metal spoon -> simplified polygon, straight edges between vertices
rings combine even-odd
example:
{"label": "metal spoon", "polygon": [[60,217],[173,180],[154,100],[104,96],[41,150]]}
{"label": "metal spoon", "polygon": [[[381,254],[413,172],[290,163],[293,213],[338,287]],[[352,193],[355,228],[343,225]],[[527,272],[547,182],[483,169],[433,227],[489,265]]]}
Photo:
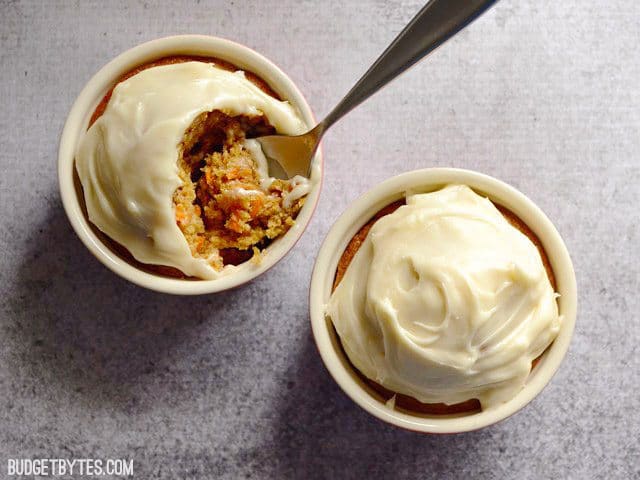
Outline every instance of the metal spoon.
{"label": "metal spoon", "polygon": [[430,0],[409,23],[335,108],[328,114],[326,118],[307,133],[297,136],[275,135],[259,137],[258,139],[266,156],[280,164],[289,178],[298,175],[309,176],[313,157],[322,136],[334,123],[389,82],[439,46],[469,24],[494,4],[498,0]]}

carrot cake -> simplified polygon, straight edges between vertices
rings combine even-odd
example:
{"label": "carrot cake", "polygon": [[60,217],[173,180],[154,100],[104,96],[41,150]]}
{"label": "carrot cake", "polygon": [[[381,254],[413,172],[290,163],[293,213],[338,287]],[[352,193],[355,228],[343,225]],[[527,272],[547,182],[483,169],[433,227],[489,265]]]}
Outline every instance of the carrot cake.
{"label": "carrot cake", "polygon": [[512,213],[463,185],[450,185],[436,192],[407,195],[406,201],[395,202],[379,212],[354,236],[339,261],[333,291],[327,310],[346,356],[365,381],[385,399],[404,409],[430,414],[450,414],[485,409],[510,399],[521,389],[536,360],[557,336],[561,320],[558,314],[554,276],[543,248],[534,233]]}
{"label": "carrot cake", "polygon": [[76,167],[84,195],[88,218],[97,228],[143,264],[171,267],[192,278],[215,279],[234,270],[234,266],[251,258],[258,262],[261,250],[290,229],[311,188],[311,180],[298,176],[287,180],[270,177],[268,163],[255,137],[276,133],[295,135],[308,130],[297,112],[288,102],[280,100],[261,80],[224,62],[178,58],[138,68],[122,79],[107,95],[96,111],[77,151]]}

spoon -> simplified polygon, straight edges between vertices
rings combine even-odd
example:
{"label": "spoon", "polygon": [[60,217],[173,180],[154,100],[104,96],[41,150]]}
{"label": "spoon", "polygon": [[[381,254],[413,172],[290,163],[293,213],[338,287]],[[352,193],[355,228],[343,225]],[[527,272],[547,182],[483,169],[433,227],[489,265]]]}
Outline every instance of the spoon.
{"label": "spoon", "polygon": [[311,130],[304,134],[296,136],[272,135],[257,138],[266,156],[279,164],[289,178],[296,175],[309,176],[314,154],[324,133],[343,116],[432,51],[449,39],[491,7],[498,0],[430,0],[416,15],[335,108],[326,117]]}

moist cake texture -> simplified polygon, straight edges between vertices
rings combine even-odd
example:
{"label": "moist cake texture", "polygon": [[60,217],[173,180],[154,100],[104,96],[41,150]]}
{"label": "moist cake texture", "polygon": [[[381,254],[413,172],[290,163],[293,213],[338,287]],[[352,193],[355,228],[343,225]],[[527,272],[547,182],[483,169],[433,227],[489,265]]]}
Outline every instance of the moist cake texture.
{"label": "moist cake texture", "polygon": [[266,160],[255,137],[276,133],[293,135],[303,133],[307,127],[290,104],[281,100],[255,75],[236,70],[228,63],[178,57],[136,68],[114,87],[97,108],[76,155],[76,169],[81,183],[89,220],[116,244],[122,246],[141,264],[178,270],[187,276],[211,279],[234,272],[235,266],[252,258],[259,262],[261,250],[292,227],[312,184],[311,180],[301,177],[285,180],[270,177]]}
{"label": "moist cake texture", "polygon": [[265,178],[263,173],[265,160],[259,151],[259,145],[247,143],[247,139],[274,133],[274,129],[263,116],[231,116],[224,112],[216,110],[199,115],[185,134],[180,149],[181,153],[178,164],[182,184],[173,195],[177,223],[188,242],[193,256],[208,259],[214,267],[220,270],[224,267],[225,258],[248,258],[257,253],[272,240],[284,234],[294,223],[294,219],[304,203],[305,197],[292,198],[292,193],[296,187],[296,181]]}

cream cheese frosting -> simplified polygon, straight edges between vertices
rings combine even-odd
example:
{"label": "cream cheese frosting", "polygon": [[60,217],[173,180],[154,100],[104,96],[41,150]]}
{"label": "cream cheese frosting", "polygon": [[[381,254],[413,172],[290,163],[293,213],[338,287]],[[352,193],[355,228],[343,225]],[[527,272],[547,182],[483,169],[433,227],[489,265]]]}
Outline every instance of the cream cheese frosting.
{"label": "cream cheese frosting", "polygon": [[[237,268],[230,265],[217,272],[205,258],[193,258],[186,240],[176,223],[172,195],[181,184],[177,163],[180,144],[184,133],[199,114],[218,109],[232,116],[264,114],[279,134],[302,134],[308,129],[292,106],[267,94],[246,78],[243,71],[231,72],[203,62],[192,61],[177,64],[151,67],[116,85],[104,113],[88,130],[79,144],[76,157],[76,166],[83,188],[89,219],[104,233],[125,247],[140,262],[174,267],[189,275],[212,280]],[[293,197],[310,189],[309,180],[301,178],[295,180],[296,188],[290,193]],[[262,157],[256,159],[265,185],[269,183],[266,160]]]}
{"label": "cream cheese frosting", "polygon": [[523,387],[533,362],[551,343],[558,334],[560,323],[555,293],[548,278],[539,252],[530,239],[510,224],[491,201],[463,185],[451,185],[432,193],[407,195],[406,204],[375,223],[331,297],[326,310],[340,338],[343,347],[352,364],[364,375],[390,390],[411,396],[422,402],[453,404],[476,398],[485,409],[510,399]]}

